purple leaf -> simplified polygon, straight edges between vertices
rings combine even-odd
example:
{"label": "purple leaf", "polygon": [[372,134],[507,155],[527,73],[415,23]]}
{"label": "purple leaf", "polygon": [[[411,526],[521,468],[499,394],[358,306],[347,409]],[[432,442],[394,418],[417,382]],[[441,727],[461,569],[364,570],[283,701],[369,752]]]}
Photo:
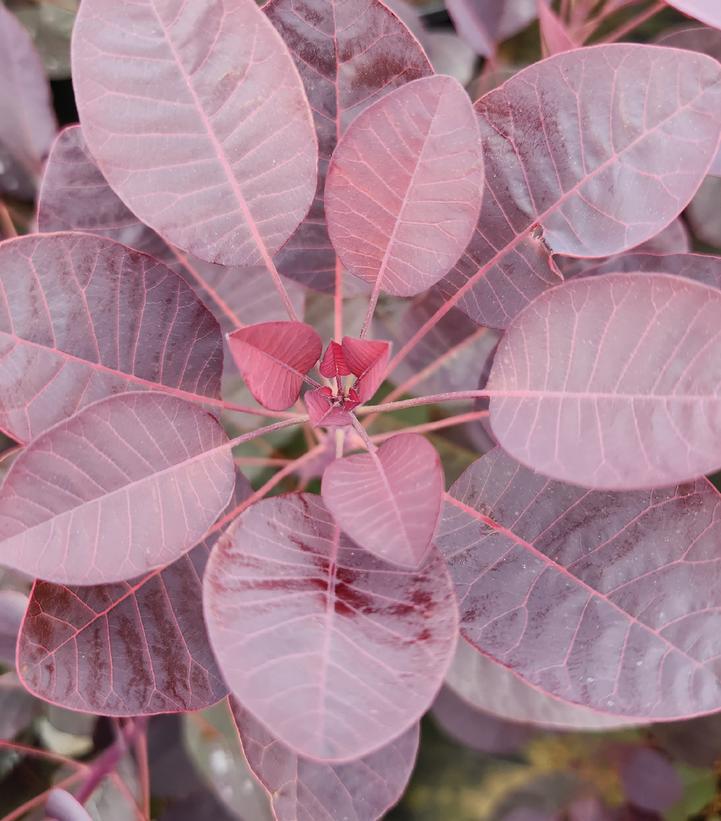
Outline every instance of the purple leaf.
{"label": "purple leaf", "polygon": [[390,343],[383,341],[360,339],[346,336],[341,343],[345,361],[350,371],[356,378],[353,388],[357,391],[360,402],[365,402],[371,399],[382,382],[384,377],[390,352]]}
{"label": "purple leaf", "polygon": [[85,234],[62,234],[25,236],[0,245],[0,337],[3,365],[0,375],[0,427],[17,441],[28,441],[95,400],[127,390],[161,389],[194,399],[218,396],[222,364],[222,336],[217,322],[178,275],[151,258],[106,239]]}
{"label": "purple leaf", "polygon": [[[476,233],[460,262],[438,286],[444,295],[479,324],[502,328],[534,297],[560,280],[550,262],[547,250],[573,256],[601,257],[619,253],[657,234],[680,213],[698,188],[717,150],[721,120],[721,65],[703,55],[636,44],[614,44],[581,49],[557,55],[528,67],[476,102],[484,148],[486,189]],[[678,89],[678,94],[669,95],[668,88]]]}
{"label": "purple leaf", "polygon": [[340,532],[317,495],[297,494],[261,501],[247,510],[229,535],[219,541],[211,556],[204,580],[205,615],[213,648],[231,692],[273,735],[298,754],[315,759],[341,761],[359,758],[380,749],[413,725],[432,702],[452,657],[457,629],[456,605],[442,558],[435,549],[421,570],[404,572],[367,554]]}
{"label": "purple leaf", "polygon": [[87,811],[70,793],[63,789],[55,788],[50,791],[45,807],[45,812],[50,819],[55,819],[55,821],[92,821],[90,814]]}
{"label": "purple leaf", "polygon": [[172,0],[159,6],[151,0],[83,0],[73,34],[73,73],[75,90],[86,142],[111,186],[139,218],[173,244],[205,260],[231,265],[270,263],[272,254],[288,239],[308,211],[317,183],[317,146],[311,115],[300,78],[283,41],[253,0],[217,0],[201,5]]}
{"label": "purple leaf", "polygon": [[611,273],[648,274],[664,273],[688,278],[715,288],[721,291],[721,257],[707,255],[687,253],[659,254],[639,253],[630,253],[615,257],[583,272],[584,276],[592,276]]}
{"label": "purple leaf", "polygon": [[28,601],[27,596],[17,590],[0,590],[0,664],[14,667],[15,663],[17,637],[26,609]]}
{"label": "purple leaf", "polygon": [[228,336],[228,343],[235,362],[255,399],[266,408],[274,410],[284,410],[289,407],[298,399],[305,376],[319,359],[322,351],[322,342],[316,331],[309,325],[299,322],[269,322],[250,326],[237,330]]}
{"label": "purple leaf", "polygon": [[270,796],[275,818],[279,821],[292,821],[324,817],[341,818],[345,821],[374,821],[381,818],[400,798],[406,786],[415,762],[419,739],[419,727],[416,723],[399,737],[380,749],[358,760],[342,764],[323,763],[299,756],[268,732],[257,719],[232,698],[231,706],[243,749],[249,765]]}
{"label": "purple leaf", "polygon": [[427,289],[448,272],[470,240],[480,209],[483,172],[481,145],[472,106],[462,86],[452,78],[438,75],[413,81],[378,101],[355,120],[338,144],[329,167],[325,196],[329,235],[340,258],[349,271],[374,286],[376,290],[407,297]]}
{"label": "purple leaf", "polygon": [[721,29],[721,6],[714,0],[665,0],[668,4],[683,13],[717,29]]}
{"label": "purple leaf", "polygon": [[0,563],[21,572],[59,583],[89,585],[119,581],[171,563],[196,545],[228,503],[235,481],[233,460],[227,437],[215,418],[193,404],[159,393],[130,393],[103,399],[46,432],[17,456],[0,490]]}
{"label": "purple leaf", "polygon": [[10,740],[14,738],[22,731],[26,729],[41,709],[42,705],[27,692],[20,683],[15,673],[9,672],[0,675],[0,741]]}
{"label": "purple leaf", "polygon": [[564,23],[550,5],[550,0],[537,0],[537,8],[542,45],[545,56],[550,56],[572,50],[578,47]]}
{"label": "purple leaf", "polygon": [[719,202],[721,195],[721,176],[708,176],[704,181],[686,211],[688,222],[695,237],[710,246],[721,247],[721,216],[719,206]]}
{"label": "purple leaf", "polygon": [[[131,716],[202,709],[222,699],[228,693],[211,650],[202,616],[202,578],[209,553],[217,538],[215,534],[167,567],[130,581],[115,584],[72,588],[40,581],[35,583],[19,643],[19,669],[26,688],[40,699],[72,709],[106,715]],[[244,500],[253,492],[247,480],[238,473],[232,506]]]}
{"label": "purple leaf", "polygon": [[402,22],[379,0],[306,0],[300,5],[293,0],[272,0],[262,8],[288,45],[302,78],[314,117],[319,144],[319,180],[313,205],[298,229],[279,253],[276,261],[281,272],[313,288],[332,292],[335,282],[336,256],[327,234],[323,197],[327,167],[339,137],[357,115],[369,105],[405,83],[432,74],[432,69],[420,45]]}
{"label": "purple leaf", "polygon": [[383,443],[375,453],[356,454],[333,462],[325,471],[322,483],[323,500],[342,529],[356,542],[379,558],[405,567],[416,568],[424,561],[430,549],[440,514],[444,484],[443,470],[437,452],[424,437],[416,434],[400,434]]}
{"label": "purple leaf", "polygon": [[641,747],[631,752],[621,768],[620,775],[627,800],[636,807],[651,813],[665,813],[684,796],[684,785],[679,775],[669,760],[662,753],[647,747]]}
{"label": "purple leaf", "polygon": [[599,711],[643,721],[684,717],[720,710],[721,684],[716,663],[720,648],[718,624],[721,617],[719,532],[717,517],[720,495],[706,478],[665,490],[618,493],[590,491],[535,475],[498,449],[476,461],[451,488],[436,541],[448,561],[459,601],[462,635],[482,652],[488,654],[543,692]]}
{"label": "purple leaf", "polygon": [[575,279],[539,297],[514,321],[499,345],[489,380],[491,425],[498,442],[519,461],[555,478],[595,488],[624,489],[659,487],[696,478],[721,466],[721,446],[717,432],[721,424],[721,399],[716,395],[721,381],[721,347],[716,343],[720,334],[721,294],[718,290],[680,277],[661,275],[608,274],[598,277]]}
{"label": "purple leaf", "polygon": [[511,3],[502,3],[497,0],[446,0],[446,5],[458,33],[468,41],[481,56],[493,58],[498,44],[516,34],[528,25],[536,16],[537,11],[535,0],[515,0]]}

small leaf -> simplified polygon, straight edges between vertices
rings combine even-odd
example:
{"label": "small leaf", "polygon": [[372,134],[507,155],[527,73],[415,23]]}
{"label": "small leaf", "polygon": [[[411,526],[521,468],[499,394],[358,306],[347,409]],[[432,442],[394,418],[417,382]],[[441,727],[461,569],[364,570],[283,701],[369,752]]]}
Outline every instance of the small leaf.
{"label": "small leaf", "polygon": [[346,362],[342,345],[332,340],[326,349],[319,367],[319,372],[323,377],[331,379],[351,374],[351,370]]}
{"label": "small leaf", "polygon": [[457,628],[455,602],[442,558],[434,549],[422,569],[403,572],[367,554],[339,530],[317,495],[296,494],[260,501],[245,512],[232,532],[218,542],[209,561],[204,580],[204,613],[214,651],[232,693],[274,736],[301,756],[330,761],[350,761],[375,752],[412,726],[431,704],[452,656]]}
{"label": "small leaf", "polygon": [[349,399],[344,400],[342,405],[333,402],[333,394],[329,387],[322,387],[314,390],[307,391],[304,397],[311,423],[315,426],[334,427],[348,426],[352,424],[351,410],[360,403],[357,399],[357,393],[351,388]]}
{"label": "small leaf", "polygon": [[97,402],[43,434],[17,457],[0,490],[0,563],[24,573],[59,583],[87,585],[120,581],[170,563],[195,546],[229,502],[235,480],[233,459],[226,435],[216,420],[197,406],[161,393],[126,393]]}
{"label": "small leaf", "polygon": [[537,0],[537,6],[542,43],[545,57],[576,49],[578,45],[574,41],[564,23],[550,5],[550,0]]}
{"label": "small leaf", "polygon": [[354,387],[358,394],[361,404],[371,399],[382,382],[384,377],[390,352],[390,346],[389,342],[353,338],[347,336],[343,338],[342,347],[344,357],[350,372],[356,376]]}
{"label": "small leaf", "polygon": [[403,296],[417,294],[437,282],[455,264],[471,238],[479,214],[483,181],[482,153],[476,118],[465,90],[454,78],[438,75],[413,81],[383,98],[360,115],[338,143],[329,168],[325,192],[325,201],[329,235],[346,269],[383,292]]}
{"label": "small leaf", "polygon": [[721,8],[715,0],[665,0],[668,4],[683,13],[717,29],[721,29]]}
{"label": "small leaf", "polygon": [[243,749],[249,765],[270,796],[277,821],[295,821],[300,818],[315,818],[321,815],[346,821],[374,821],[381,818],[400,798],[407,784],[415,761],[419,739],[419,725],[415,725],[384,747],[360,759],[343,764],[323,763],[299,756],[269,733],[253,715],[232,698],[231,706]]}
{"label": "small leaf", "polygon": [[309,325],[299,322],[266,322],[242,328],[228,335],[228,343],[235,362],[255,399],[266,408],[273,410],[284,410],[289,407],[298,399],[305,376],[317,362],[322,352],[322,342],[316,331]]}
{"label": "small leaf", "polygon": [[437,452],[424,437],[416,434],[400,434],[383,443],[375,454],[363,453],[337,460],[325,470],[322,485],[323,499],[342,529],[363,547],[382,559],[407,567],[417,568],[428,555],[440,514],[444,485],[443,472]]}

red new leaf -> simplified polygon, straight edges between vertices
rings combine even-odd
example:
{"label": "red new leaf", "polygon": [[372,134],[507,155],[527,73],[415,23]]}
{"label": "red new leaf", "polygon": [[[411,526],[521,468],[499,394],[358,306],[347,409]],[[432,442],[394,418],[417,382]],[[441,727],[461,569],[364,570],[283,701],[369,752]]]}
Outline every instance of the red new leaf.
{"label": "red new leaf", "polygon": [[438,75],[413,81],[378,101],[355,120],[336,147],[328,172],[325,194],[328,228],[333,245],[348,270],[374,286],[376,290],[407,297],[427,289],[447,273],[469,242],[479,213],[483,180],[482,154],[476,119],[464,88],[451,77]]}
{"label": "red new leaf", "polygon": [[83,234],[62,233],[43,236],[35,235],[4,242],[0,248],[0,346],[3,360],[0,372],[0,427],[18,441],[28,441],[95,400],[127,390],[164,389],[192,399],[218,396],[222,366],[222,336],[217,322],[180,277],[154,259],[106,239]]}
{"label": "red new leaf", "polygon": [[415,725],[384,747],[358,760],[343,764],[322,763],[301,757],[271,735],[253,715],[235,700],[231,699],[233,715],[248,764],[270,795],[275,818],[279,821],[295,821],[301,818],[310,819],[324,816],[352,821],[376,821],[399,800],[407,784],[415,761],[419,738],[419,725]]}
{"label": "red new leaf", "polygon": [[252,0],[220,0],[212,4],[186,4],[179,0],[158,4],[152,0],[84,0],[75,23],[73,43],[73,78],[85,138],[106,179],[139,218],[172,243],[208,261],[229,264],[269,263],[271,255],[288,239],[308,211],[316,187],[317,147],[311,115],[298,72],[280,36]]}
{"label": "red new leaf", "polygon": [[718,627],[721,612],[721,555],[717,517],[721,496],[706,479],[662,490],[619,493],[591,491],[551,480],[527,470],[497,448],[473,464],[451,488],[437,539],[453,575],[461,613],[461,632],[468,641],[542,690],[557,697],[605,712],[643,720],[680,718],[717,710],[721,707],[721,679],[716,661],[721,650]]}
{"label": "red new leaf", "polygon": [[477,230],[461,261],[438,286],[451,304],[456,304],[479,324],[502,328],[534,297],[560,280],[549,261],[547,250],[574,256],[600,257],[622,252],[655,235],[678,215],[693,196],[716,154],[721,126],[721,65],[703,55],[652,46],[617,44],[586,48],[560,54],[528,67],[476,102],[484,148],[486,189]]}
{"label": "red new leaf", "polygon": [[516,318],[499,345],[489,380],[491,426],[500,444],[521,462],[555,478],[597,488],[628,489],[663,486],[692,479],[721,467],[721,397],[718,390],[721,383],[721,292],[688,279],[658,274],[608,274],[573,280],[539,297]]}
{"label": "red new leaf", "polygon": [[322,342],[316,331],[310,326],[300,322],[268,322],[249,326],[236,331],[228,336],[228,343],[235,362],[255,399],[264,407],[274,410],[283,410],[289,407],[298,399],[305,376],[316,363],[322,353]]}
{"label": "red new leaf", "polygon": [[228,503],[234,484],[234,465],[228,441],[217,421],[197,406],[160,393],[129,393],[97,402],[46,432],[22,452],[10,469],[0,491],[0,563],[27,574],[60,583],[88,585],[118,581],[170,563],[196,545]]}
{"label": "red new leaf", "polygon": [[349,398],[339,401],[333,397],[332,390],[326,386],[307,392],[304,397],[311,423],[315,426],[334,427],[341,427],[351,425],[353,421],[351,411],[360,403],[355,399],[357,395],[355,391],[351,389]]}
{"label": "red new leaf", "polygon": [[328,346],[324,354],[319,367],[319,371],[322,376],[329,379],[333,379],[351,374],[351,370],[346,362],[342,345],[332,340]]}
{"label": "red new leaf", "polygon": [[354,387],[361,403],[365,402],[371,399],[382,382],[384,377],[390,352],[390,344],[385,341],[358,339],[347,336],[343,338],[342,347],[345,361],[351,373],[356,376]]}
{"label": "red new leaf", "polygon": [[537,0],[537,9],[543,50],[546,57],[578,48],[564,23],[549,4],[550,0]]}
{"label": "red new leaf", "polygon": [[721,29],[721,8],[715,0],[665,0],[668,4],[685,14],[718,29]]}
{"label": "red new leaf", "polygon": [[444,487],[443,470],[437,452],[425,438],[416,434],[400,434],[383,443],[375,453],[358,454],[334,461],[325,471],[322,484],[322,498],[342,529],[363,547],[382,559],[407,567],[417,568],[428,554],[439,518]]}
{"label": "red new leaf", "polygon": [[316,495],[299,494],[262,501],[246,511],[232,533],[220,540],[210,557],[204,580],[205,617],[214,651],[232,693],[274,736],[301,756],[334,761],[357,759],[380,749],[414,724],[431,703],[449,663],[455,643],[457,621],[454,598],[442,558],[435,549],[420,570],[404,572],[371,556],[342,534]]}
{"label": "red new leaf", "polygon": [[511,3],[494,0],[446,0],[447,7],[459,34],[463,37],[484,57],[492,57],[495,53],[498,44],[525,28],[535,17],[537,12],[535,0],[515,0]]}

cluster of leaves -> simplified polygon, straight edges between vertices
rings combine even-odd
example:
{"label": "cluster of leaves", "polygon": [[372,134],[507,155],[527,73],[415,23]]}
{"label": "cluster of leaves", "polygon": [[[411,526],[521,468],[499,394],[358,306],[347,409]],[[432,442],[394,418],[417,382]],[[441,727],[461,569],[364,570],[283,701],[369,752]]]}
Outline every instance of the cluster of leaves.
{"label": "cluster of leaves", "polygon": [[[721,14],[715,2],[677,0],[667,3],[710,27],[666,33],[657,45],[616,42],[665,4],[448,0],[449,15],[487,67],[473,85],[495,86],[494,73],[512,74],[473,102],[460,81],[433,68],[451,61],[409,7],[368,0],[154,0],[83,0],[73,29],[72,68],[80,124],[57,133],[43,68],[24,28],[0,5],[0,151],[0,194],[13,200],[38,187],[35,231],[16,237],[11,212],[0,207],[0,428],[11,441],[0,496],[0,563],[19,578],[35,578],[28,599],[10,590],[0,613],[17,628],[16,672],[26,691],[53,705],[116,719],[117,741],[92,765],[76,793],[52,792],[46,811],[58,819],[84,818],[82,806],[131,745],[144,742],[147,716],[204,709],[228,697],[248,766],[270,795],[276,818],[379,818],[403,793],[416,757],[420,718],[431,708],[451,734],[505,738],[513,750],[530,732],[506,721],[565,729],[616,729],[721,712],[721,496],[705,475],[721,469],[721,258],[690,254],[682,211],[712,232],[713,174],[721,173]],[[626,738],[605,751],[628,802],[657,813],[677,800],[680,788],[664,755]],[[457,426],[479,454],[446,490],[443,459],[425,433]],[[518,71],[499,67],[499,44],[537,18],[544,58]],[[242,457],[237,448],[299,426],[310,444],[301,456]],[[465,401],[462,413],[372,435],[370,427],[387,413]],[[281,468],[255,489],[241,470],[255,458],[257,466]],[[333,322],[311,325],[312,301],[331,311]],[[294,475],[293,493],[269,495]]]}

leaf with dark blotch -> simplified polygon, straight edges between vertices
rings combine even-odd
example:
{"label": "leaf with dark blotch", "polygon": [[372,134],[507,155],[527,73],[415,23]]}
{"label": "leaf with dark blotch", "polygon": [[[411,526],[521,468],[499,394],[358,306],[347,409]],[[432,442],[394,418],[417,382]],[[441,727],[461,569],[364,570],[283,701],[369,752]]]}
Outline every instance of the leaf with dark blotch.
{"label": "leaf with dark blotch", "polygon": [[369,555],[341,532],[317,495],[297,494],[260,501],[245,512],[232,532],[220,540],[211,554],[204,580],[204,609],[212,646],[232,694],[276,737],[296,753],[314,759],[346,761],[374,753],[412,726],[432,703],[452,656],[457,632],[456,604],[442,557],[435,548],[419,571],[402,571]]}
{"label": "leaf with dark blotch", "polygon": [[342,529],[362,547],[384,560],[406,567],[416,568],[424,561],[429,552],[440,514],[444,484],[443,471],[438,453],[422,435],[400,433],[382,444],[376,453],[363,453],[336,460],[325,471],[322,483],[323,500]]}
{"label": "leaf with dark blotch", "polygon": [[228,503],[235,483],[234,463],[226,435],[215,418],[195,405],[161,393],[127,393],[96,402],[33,441],[14,462],[0,490],[0,563],[24,573],[58,583],[88,585],[120,581],[173,562],[197,544]]}
{"label": "leaf with dark blotch", "polygon": [[483,162],[477,122],[465,90],[455,79],[441,75],[416,80],[387,95],[361,114],[343,135],[331,159],[325,191],[326,213],[330,238],[345,268],[381,292],[404,296],[421,293],[443,277],[459,258],[471,238],[480,210],[483,180]]}
{"label": "leaf with dark blotch", "polygon": [[274,410],[284,410],[292,405],[299,397],[304,378],[320,357],[322,350],[322,341],[316,331],[309,325],[299,322],[268,322],[241,328],[228,336],[228,343],[236,365],[256,400],[265,407]]}
{"label": "leaf with dark blotch", "polygon": [[477,53],[485,57],[493,57],[498,44],[522,30],[537,16],[536,0],[516,0],[512,3],[501,3],[496,0],[447,0],[446,5],[458,32],[462,36],[476,49]]}
{"label": "leaf with dark blotch", "polygon": [[526,68],[476,103],[484,149],[486,184],[482,209],[474,237],[458,264],[438,286],[444,295],[479,324],[503,329],[532,298],[560,281],[547,251],[581,257],[601,257],[619,253],[655,236],[685,208],[707,172],[718,147],[721,124],[721,65],[704,55],[639,44],[613,44],[580,49],[560,54]]}
{"label": "leaf with dark blotch", "polygon": [[375,752],[357,760],[339,764],[318,762],[298,755],[268,732],[252,714],[231,697],[231,706],[245,756],[251,768],[270,795],[275,817],[279,821],[292,821],[323,817],[342,818],[346,821],[374,821],[381,818],[400,798],[406,786],[415,762],[419,739],[419,725],[415,724],[398,738]]}
{"label": "leaf with dark blotch", "polygon": [[5,242],[0,248],[0,356],[0,428],[20,442],[28,441],[95,400],[127,390],[160,389],[198,400],[219,395],[224,343],[218,323],[181,278],[156,260],[104,238],[84,234],[60,233],[48,235],[32,235]]}
{"label": "leaf with dark blotch", "polygon": [[515,672],[532,686],[555,697],[607,713],[643,721],[682,718],[720,710],[721,682],[717,661],[721,648],[718,625],[721,620],[721,495],[705,478],[667,489],[619,493],[587,490],[538,476],[497,449],[473,464],[451,488],[436,541],[449,564],[460,606],[462,635],[481,651]]}
{"label": "leaf with dark blotch", "polygon": [[721,29],[721,8],[715,0],[665,0],[668,4],[683,13],[717,29]]}
{"label": "leaf with dark blotch", "polygon": [[357,391],[360,402],[365,402],[372,398],[384,378],[390,352],[390,343],[378,340],[359,339],[346,336],[341,343],[345,361],[350,371],[356,378],[353,388]]}
{"label": "leaf with dark blotch", "polygon": [[518,460],[552,477],[590,487],[621,489],[660,487],[695,478],[721,467],[721,294],[717,289],[679,277],[657,274],[607,274],[596,277],[577,278],[539,297],[516,318],[499,344],[489,381],[491,426],[499,443]]}
{"label": "leaf with dark blotch", "polygon": [[85,139],[105,177],[134,213],[169,242],[208,261],[231,265],[266,264],[299,225],[312,201],[317,181],[317,144],[311,115],[298,72],[280,36],[253,0],[218,0],[194,5],[175,0],[159,5],[152,0],[83,0],[73,33],[73,68],[74,86]]}
{"label": "leaf with dark blotch", "polygon": [[358,114],[381,97],[408,82],[432,74],[432,69],[420,45],[402,22],[380,0],[305,0],[301,5],[292,0],[270,0],[263,9],[286,43],[301,75],[314,117],[319,144],[319,180],[314,202],[297,231],[279,252],[276,261],[282,273],[316,290],[332,291],[335,283],[336,256],[327,234],[323,197],[327,167],[339,137]]}

